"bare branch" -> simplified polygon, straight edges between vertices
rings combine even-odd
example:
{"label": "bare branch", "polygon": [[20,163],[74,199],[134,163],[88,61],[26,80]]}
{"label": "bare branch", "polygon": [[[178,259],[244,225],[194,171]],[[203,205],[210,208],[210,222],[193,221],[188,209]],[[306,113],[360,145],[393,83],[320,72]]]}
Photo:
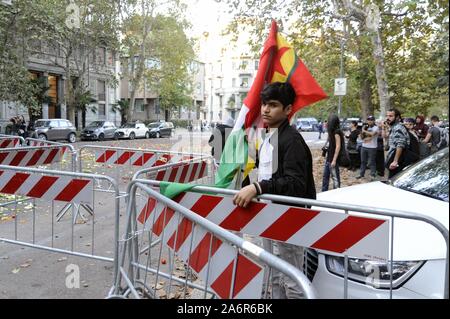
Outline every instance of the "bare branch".
{"label": "bare branch", "polygon": [[381,13],[381,15],[390,16],[400,17],[405,16],[409,13],[409,10],[404,11],[406,12],[400,13],[384,12]]}

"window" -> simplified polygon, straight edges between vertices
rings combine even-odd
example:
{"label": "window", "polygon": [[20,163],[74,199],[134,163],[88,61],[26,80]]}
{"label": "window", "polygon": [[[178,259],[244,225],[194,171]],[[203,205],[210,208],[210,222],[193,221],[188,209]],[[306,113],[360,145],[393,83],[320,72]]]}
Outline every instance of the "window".
{"label": "window", "polygon": [[58,121],[59,123],[59,127],[67,127],[70,125],[68,125],[67,121]]}
{"label": "window", "polygon": [[49,126],[52,127],[59,127],[59,122],[61,121],[51,121]]}
{"label": "window", "polygon": [[99,80],[97,82],[97,100],[100,101],[104,101],[106,100],[105,91],[105,81]]}
{"label": "window", "polygon": [[142,99],[136,99],[135,102],[135,110],[138,112],[143,112],[145,111],[144,104],[144,100]]}
{"label": "window", "polygon": [[239,69],[242,70],[246,70],[248,65],[248,61],[246,60],[242,60],[240,63]]}
{"label": "window", "polygon": [[99,103],[98,106],[98,114],[101,116],[105,116],[106,114],[106,107],[104,103]]}
{"label": "window", "polygon": [[256,71],[257,69],[258,71],[259,65],[259,61],[257,60],[255,60],[254,66]]}
{"label": "window", "polygon": [[245,77],[241,78],[240,88],[241,87],[248,87],[249,85],[249,78]]}
{"label": "window", "polygon": [[232,87],[236,87],[236,80],[234,77],[232,80]]}
{"label": "window", "polygon": [[103,65],[105,64],[106,56],[106,49],[101,47],[96,49],[96,62],[101,65]]}

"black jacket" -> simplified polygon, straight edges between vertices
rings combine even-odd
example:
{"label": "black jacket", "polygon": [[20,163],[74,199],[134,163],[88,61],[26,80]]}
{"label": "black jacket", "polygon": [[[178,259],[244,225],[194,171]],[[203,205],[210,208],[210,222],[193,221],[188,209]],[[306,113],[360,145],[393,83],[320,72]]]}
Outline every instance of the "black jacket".
{"label": "black jacket", "polygon": [[[309,148],[303,138],[298,131],[290,126],[288,120],[285,120],[271,138],[270,142],[273,147],[273,155],[272,164],[276,161],[275,155],[278,161],[276,171],[272,171],[272,175],[271,179],[259,182],[263,195],[264,193],[314,199],[316,199],[316,193],[313,175],[312,160],[312,156]],[[275,133],[278,135],[278,143],[274,142],[276,141]]]}
{"label": "black jacket", "polygon": [[217,162],[220,162],[220,160],[225,144],[226,140],[232,129],[233,128],[229,126],[224,124],[217,124],[217,125],[209,139],[208,144],[212,147],[211,151],[211,155],[215,158]]}

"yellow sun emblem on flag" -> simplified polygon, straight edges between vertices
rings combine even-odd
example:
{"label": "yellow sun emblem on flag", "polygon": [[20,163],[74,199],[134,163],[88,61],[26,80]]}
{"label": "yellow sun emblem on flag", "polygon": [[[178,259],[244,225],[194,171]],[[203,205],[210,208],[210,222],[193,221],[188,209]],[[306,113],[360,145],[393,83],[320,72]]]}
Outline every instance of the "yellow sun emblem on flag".
{"label": "yellow sun emblem on flag", "polygon": [[296,57],[295,52],[291,45],[278,33],[277,36],[277,45],[278,49],[274,61],[273,75],[270,83],[277,82],[287,82],[290,74],[296,63]]}

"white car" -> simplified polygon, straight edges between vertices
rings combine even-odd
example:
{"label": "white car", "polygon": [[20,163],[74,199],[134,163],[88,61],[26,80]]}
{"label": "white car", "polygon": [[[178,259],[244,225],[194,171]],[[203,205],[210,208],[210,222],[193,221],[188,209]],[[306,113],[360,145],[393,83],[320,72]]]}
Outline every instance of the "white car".
{"label": "white car", "polygon": [[[342,188],[320,193],[316,196],[318,200],[371,207],[406,211],[431,217],[449,229],[449,151],[448,147],[405,169],[389,182],[375,182]],[[447,247],[444,238],[436,228],[426,222],[394,217],[393,264],[393,298],[444,298],[445,267]],[[348,257],[348,298],[390,298],[390,282],[389,263]],[[317,291],[320,298],[344,298],[344,256],[333,256],[327,252],[308,248],[305,260],[305,271]],[[372,285],[372,270],[379,269],[379,280],[376,285]],[[372,214],[364,214],[360,216],[379,218],[383,216]]]}
{"label": "white car", "polygon": [[115,133],[115,137],[116,139],[123,138],[128,138],[131,140],[137,138],[149,138],[150,134],[147,127],[146,127],[144,123],[128,123],[123,125],[118,129],[117,129]]}

